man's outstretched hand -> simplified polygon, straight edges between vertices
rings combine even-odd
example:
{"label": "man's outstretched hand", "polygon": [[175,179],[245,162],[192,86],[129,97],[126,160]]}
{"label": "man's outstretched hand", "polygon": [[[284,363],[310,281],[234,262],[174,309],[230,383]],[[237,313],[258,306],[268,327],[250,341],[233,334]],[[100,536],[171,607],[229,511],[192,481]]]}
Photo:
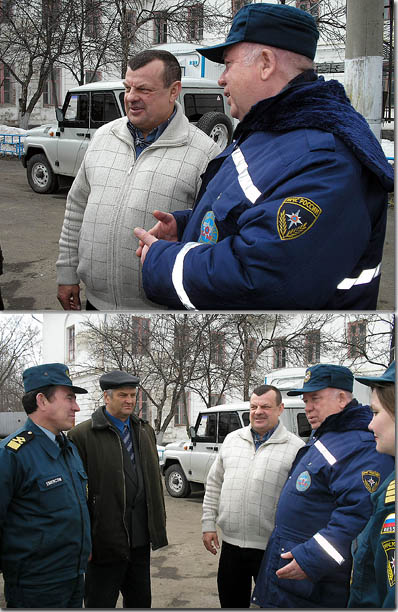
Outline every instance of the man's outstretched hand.
{"label": "man's outstretched hand", "polygon": [[173,214],[155,210],[153,214],[158,221],[152,229],[148,231],[138,227],[134,229],[134,234],[139,240],[139,246],[136,251],[136,255],[141,258],[141,262],[143,265],[147,253],[151,245],[159,239],[162,239],[168,241],[177,241],[177,224]]}

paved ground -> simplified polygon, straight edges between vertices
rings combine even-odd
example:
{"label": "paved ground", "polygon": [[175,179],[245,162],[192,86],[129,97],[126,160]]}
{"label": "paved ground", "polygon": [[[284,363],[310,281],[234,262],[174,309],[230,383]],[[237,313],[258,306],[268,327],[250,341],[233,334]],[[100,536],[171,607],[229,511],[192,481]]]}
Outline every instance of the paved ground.
{"label": "paved ground", "polygon": [[[218,559],[206,551],[202,543],[201,532],[202,493],[194,493],[191,497],[184,499],[175,499],[165,494],[169,546],[153,552],[151,565],[152,585],[152,607],[177,609],[182,608],[220,608],[217,592],[216,578]],[[0,575],[0,608],[5,607],[2,573]],[[122,607],[122,600],[120,596],[117,607]]]}
{"label": "paved ground", "polygon": [[[0,243],[3,250],[5,262],[5,273],[0,279],[6,310],[62,310],[56,298],[55,265],[58,252],[58,242],[63,220],[67,190],[51,195],[40,195],[33,192],[27,183],[26,172],[19,160],[0,158],[0,182],[1,186],[0,199]],[[388,213],[387,235],[384,252],[381,288],[379,296],[378,309],[393,311],[395,303],[394,295],[395,261],[394,251],[395,243],[395,221],[394,208],[390,207]]]}

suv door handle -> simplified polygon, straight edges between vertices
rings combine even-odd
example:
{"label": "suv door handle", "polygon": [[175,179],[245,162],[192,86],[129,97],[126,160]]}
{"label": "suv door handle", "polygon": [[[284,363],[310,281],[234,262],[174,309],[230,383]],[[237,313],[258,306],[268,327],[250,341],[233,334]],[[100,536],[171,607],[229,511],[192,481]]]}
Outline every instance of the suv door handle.
{"label": "suv door handle", "polygon": [[218,451],[218,447],[206,447],[206,450],[213,450]]}

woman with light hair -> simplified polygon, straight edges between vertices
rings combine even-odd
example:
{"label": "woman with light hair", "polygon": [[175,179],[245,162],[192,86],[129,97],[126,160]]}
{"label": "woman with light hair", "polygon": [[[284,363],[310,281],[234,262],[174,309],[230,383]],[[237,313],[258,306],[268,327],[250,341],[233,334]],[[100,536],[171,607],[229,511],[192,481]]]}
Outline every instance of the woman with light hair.
{"label": "woman with light hair", "polygon": [[[358,546],[354,555],[352,580],[348,608],[395,608],[395,471],[393,471],[372,496],[374,511],[366,527],[358,537]],[[395,457],[395,360],[381,377],[355,377],[359,382],[372,387],[371,406],[373,413],[373,418],[368,427],[374,433],[377,451]]]}

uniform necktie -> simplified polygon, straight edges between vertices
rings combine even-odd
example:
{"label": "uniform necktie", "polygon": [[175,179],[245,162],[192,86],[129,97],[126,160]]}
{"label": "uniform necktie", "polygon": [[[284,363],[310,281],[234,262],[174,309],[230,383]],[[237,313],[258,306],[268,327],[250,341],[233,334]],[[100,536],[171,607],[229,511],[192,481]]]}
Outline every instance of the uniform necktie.
{"label": "uniform necktie", "polygon": [[61,449],[62,453],[65,453],[67,445],[66,441],[63,435],[64,434],[60,434],[56,435],[55,439]]}
{"label": "uniform necktie", "polygon": [[123,429],[122,439],[131,458],[132,462],[134,462],[134,453],[131,436],[129,427],[126,424]]}

